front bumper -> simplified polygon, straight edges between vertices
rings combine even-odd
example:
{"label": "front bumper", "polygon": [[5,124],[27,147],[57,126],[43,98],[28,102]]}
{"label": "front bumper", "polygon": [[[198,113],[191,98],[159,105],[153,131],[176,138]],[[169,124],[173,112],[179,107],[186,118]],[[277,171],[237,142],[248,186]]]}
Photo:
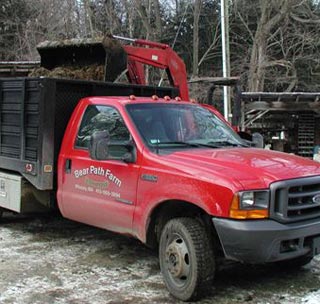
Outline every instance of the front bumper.
{"label": "front bumper", "polygon": [[226,258],[238,261],[255,264],[291,259],[299,256],[308,255],[312,256],[320,253],[320,219],[315,219],[298,223],[284,224],[279,223],[273,220],[234,220],[219,218],[212,218],[215,227],[225,254]]}

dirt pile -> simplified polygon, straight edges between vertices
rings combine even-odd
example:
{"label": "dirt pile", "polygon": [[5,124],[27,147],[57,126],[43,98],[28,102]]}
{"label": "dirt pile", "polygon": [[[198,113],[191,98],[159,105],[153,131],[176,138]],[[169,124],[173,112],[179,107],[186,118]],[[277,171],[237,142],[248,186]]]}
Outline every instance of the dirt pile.
{"label": "dirt pile", "polygon": [[104,65],[90,65],[88,66],[81,67],[73,66],[64,66],[55,68],[51,70],[42,67],[36,68],[31,71],[28,76],[31,77],[47,77],[56,78],[88,80],[104,81]]}

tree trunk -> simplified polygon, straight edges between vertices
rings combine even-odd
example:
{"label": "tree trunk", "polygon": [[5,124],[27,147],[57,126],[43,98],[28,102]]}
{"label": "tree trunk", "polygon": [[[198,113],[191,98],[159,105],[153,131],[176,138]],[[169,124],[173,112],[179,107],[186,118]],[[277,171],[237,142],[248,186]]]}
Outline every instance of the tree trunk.
{"label": "tree trunk", "polygon": [[128,33],[130,38],[134,38],[134,22],[136,15],[136,10],[133,10],[131,6],[131,1],[125,0],[123,1],[125,8],[126,14],[128,21],[127,20]]}
{"label": "tree trunk", "polygon": [[194,13],[193,32],[193,63],[192,76],[196,78],[199,74],[199,70],[198,66],[199,60],[199,21],[201,8],[202,2],[201,0],[195,0],[194,7]]}
{"label": "tree trunk", "polygon": [[260,29],[261,30],[257,30],[253,44],[251,55],[249,74],[248,85],[248,90],[254,92],[259,91],[263,91],[264,85],[265,71],[265,67],[267,59],[267,35],[264,31]]}
{"label": "tree trunk", "polygon": [[[153,32],[151,25],[150,25],[148,13],[146,7],[142,4],[140,0],[134,0],[136,8],[141,19],[143,25],[146,31],[146,39],[150,39],[150,37]],[[149,1],[147,1],[148,3],[145,5],[148,5],[148,11],[149,11]]]}
{"label": "tree trunk", "polygon": [[154,12],[156,18],[155,22],[156,28],[155,40],[160,41],[162,36],[162,28],[160,12],[160,5],[159,0],[153,0]]}
{"label": "tree trunk", "polygon": [[88,23],[89,27],[89,32],[90,32],[89,36],[92,37],[94,36],[94,31],[92,19],[92,12],[90,7],[90,3],[89,0],[83,0],[84,2],[85,17]]}
{"label": "tree trunk", "polygon": [[267,57],[267,40],[268,34],[266,26],[271,8],[271,4],[265,1],[260,1],[261,9],[261,15],[254,38],[251,54],[249,74],[248,85],[248,90],[254,92],[259,91],[263,91],[265,74],[264,71],[264,67],[266,63]]}

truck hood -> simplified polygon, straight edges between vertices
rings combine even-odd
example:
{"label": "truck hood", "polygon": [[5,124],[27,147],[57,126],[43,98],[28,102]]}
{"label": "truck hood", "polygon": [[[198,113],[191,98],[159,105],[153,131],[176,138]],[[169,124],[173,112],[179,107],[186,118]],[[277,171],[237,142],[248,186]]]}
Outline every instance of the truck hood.
{"label": "truck hood", "polygon": [[272,182],[281,180],[320,175],[320,163],[308,159],[285,153],[267,150],[251,148],[227,148],[223,149],[198,149],[175,152],[171,153],[165,157],[174,167],[179,169],[200,179],[204,179],[224,184],[227,183],[233,183],[237,188],[248,189],[256,189],[267,188]]}

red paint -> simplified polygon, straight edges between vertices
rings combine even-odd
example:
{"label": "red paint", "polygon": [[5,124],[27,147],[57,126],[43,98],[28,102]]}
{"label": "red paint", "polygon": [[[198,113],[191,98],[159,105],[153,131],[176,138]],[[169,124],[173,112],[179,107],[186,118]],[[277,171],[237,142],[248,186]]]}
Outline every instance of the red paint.
{"label": "red paint", "polygon": [[168,72],[171,85],[179,89],[182,100],[189,100],[189,93],[188,89],[186,68],[183,61],[175,51],[169,46],[165,44],[150,41],[146,40],[136,39],[133,45],[123,45],[128,57],[128,73],[127,73],[130,83],[144,85],[146,84],[145,77],[144,65],[150,65]]}
{"label": "red paint", "polygon": [[[65,217],[92,225],[123,233],[134,235],[144,242],[146,238],[146,229],[151,212],[159,204],[168,200],[181,200],[197,205],[210,215],[221,217],[228,217],[232,196],[236,191],[268,188],[271,182],[287,179],[316,175],[320,175],[320,164],[306,159],[283,153],[251,148],[228,148],[220,149],[202,148],[182,150],[165,155],[159,155],[149,150],[141,139],[124,106],[129,103],[172,103],[178,107],[186,102],[168,101],[161,99],[155,101],[151,98],[95,97],[84,99],[80,101],[71,118],[65,133],[59,157],[58,172],[58,190],[57,197],[60,210]],[[89,104],[102,105],[110,105],[117,108],[131,134],[137,149],[137,161],[133,164],[128,164],[121,161],[97,161],[90,159],[88,151],[74,149],[75,138],[85,109]],[[82,186],[110,191],[110,195],[98,193],[94,191],[83,191]],[[157,180],[153,182],[141,178],[142,175],[156,176]],[[71,173],[66,173],[65,166],[67,159],[71,160]],[[120,194],[121,201],[117,200],[117,194]],[[115,178],[108,179],[111,173]]]}

